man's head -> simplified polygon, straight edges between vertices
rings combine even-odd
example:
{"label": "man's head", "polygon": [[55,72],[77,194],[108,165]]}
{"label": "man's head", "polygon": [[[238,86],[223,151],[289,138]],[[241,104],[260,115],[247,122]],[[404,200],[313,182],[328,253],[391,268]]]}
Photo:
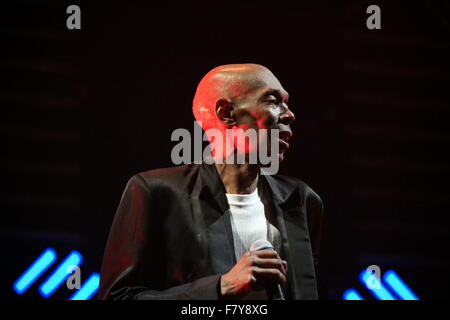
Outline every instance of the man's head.
{"label": "man's head", "polygon": [[199,83],[193,102],[193,112],[197,121],[201,121],[203,130],[214,128],[222,131],[239,128],[245,130],[252,128],[256,130],[263,129],[279,129],[280,135],[280,158],[283,159],[283,154],[289,146],[287,142],[293,135],[290,126],[296,117],[287,107],[288,94],[274,75],[266,67],[255,64],[231,64],[217,67],[208,72]]}

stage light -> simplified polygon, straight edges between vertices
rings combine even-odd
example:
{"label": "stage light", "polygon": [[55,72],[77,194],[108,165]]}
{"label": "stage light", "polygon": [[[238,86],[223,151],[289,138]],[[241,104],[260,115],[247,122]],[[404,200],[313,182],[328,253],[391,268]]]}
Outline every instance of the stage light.
{"label": "stage light", "polygon": [[343,297],[344,300],[364,300],[360,295],[355,289],[349,289],[344,292]]}
{"label": "stage light", "polygon": [[80,253],[74,250],[72,251],[53,273],[53,274],[48,277],[46,281],[42,283],[38,290],[43,297],[47,298],[52,295],[55,290],[63,283],[70,274],[70,267],[77,266],[82,263],[82,257]]}
{"label": "stage light", "polygon": [[29,267],[14,283],[13,286],[14,289],[17,294],[23,294],[36,280],[38,278],[53,264],[57,256],[55,251],[51,248],[47,248]]}
{"label": "stage light", "polygon": [[[374,275],[366,270],[363,270],[360,274],[359,280],[360,278],[360,280],[366,287],[377,299],[382,300],[397,300]],[[372,280],[376,285],[372,287],[370,281]]]}
{"label": "stage light", "polygon": [[[378,300],[398,300],[397,297],[403,300],[420,300],[399,276],[393,270],[389,270],[384,273],[381,282],[375,274],[368,270],[363,270],[359,275],[359,279],[363,286],[368,289],[371,294]],[[348,289],[343,293],[342,298],[344,300],[365,300],[355,289]],[[387,284],[388,288],[383,284]]]}
{"label": "stage light", "polygon": [[403,300],[419,300],[419,299],[406,284],[393,270],[388,270],[390,271],[385,272],[383,276],[383,282],[384,282],[391,288],[393,292]]}
{"label": "stage light", "polygon": [[100,278],[100,274],[96,273],[93,273],[83,284],[79,290],[68,299],[71,300],[89,300],[97,291],[99,287]]}

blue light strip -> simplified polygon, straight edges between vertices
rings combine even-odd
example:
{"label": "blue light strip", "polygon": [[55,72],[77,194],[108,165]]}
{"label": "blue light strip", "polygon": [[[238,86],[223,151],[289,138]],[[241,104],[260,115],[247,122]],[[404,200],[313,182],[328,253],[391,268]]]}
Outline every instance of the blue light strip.
{"label": "blue light strip", "polygon": [[[363,270],[360,274],[359,280],[360,278],[360,280],[367,289],[379,300],[397,300],[388,290],[384,285],[377,280],[375,276],[371,277],[372,275],[371,273],[367,272],[367,270]],[[371,288],[368,284],[368,280],[371,280],[370,277],[372,278],[374,282],[378,285],[379,283],[379,288]]]}
{"label": "blue light strip", "polygon": [[347,289],[343,294],[343,299],[346,300],[364,300],[360,295],[355,289]]}
{"label": "blue light strip", "polygon": [[14,283],[13,286],[14,289],[17,294],[23,294],[35,281],[38,278],[53,264],[57,257],[56,253],[52,248],[47,248],[27,269]]}
{"label": "blue light strip", "polygon": [[97,291],[99,287],[100,277],[101,276],[97,273],[93,273],[83,284],[80,289],[69,298],[69,300],[89,300]]}
{"label": "blue light strip", "polygon": [[391,288],[393,292],[397,295],[403,300],[419,300],[419,299],[406,284],[393,270],[389,270],[384,273],[383,278],[383,282],[384,282]]}
{"label": "blue light strip", "polygon": [[55,290],[62,284],[70,274],[70,267],[77,266],[82,263],[82,257],[80,253],[74,250],[65,259],[52,274],[48,277],[46,281],[42,283],[39,289],[40,294],[45,298],[47,298],[52,295]]}

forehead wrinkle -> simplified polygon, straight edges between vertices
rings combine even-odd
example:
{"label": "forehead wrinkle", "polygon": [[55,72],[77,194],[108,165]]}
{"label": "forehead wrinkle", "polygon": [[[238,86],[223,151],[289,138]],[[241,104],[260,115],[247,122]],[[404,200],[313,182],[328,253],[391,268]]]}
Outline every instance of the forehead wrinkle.
{"label": "forehead wrinkle", "polygon": [[261,96],[264,96],[273,93],[277,95],[283,99],[284,100],[288,100],[289,98],[289,94],[286,90],[282,89],[277,89],[270,87],[266,87],[264,91],[262,92]]}
{"label": "forehead wrinkle", "polygon": [[278,80],[274,75],[271,75],[271,77],[267,79],[258,79],[260,82],[260,87],[257,91],[256,93],[258,96],[260,98],[266,95],[271,93],[275,94],[281,98],[283,100],[288,100],[289,98],[289,93],[283,88],[281,84]]}

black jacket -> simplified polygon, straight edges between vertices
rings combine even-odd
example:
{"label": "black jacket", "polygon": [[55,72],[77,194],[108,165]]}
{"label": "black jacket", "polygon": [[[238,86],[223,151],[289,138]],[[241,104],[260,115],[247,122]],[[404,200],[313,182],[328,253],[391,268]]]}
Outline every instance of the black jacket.
{"label": "black jacket", "polygon": [[[229,271],[236,262],[228,204],[225,189],[214,165],[200,164],[191,164],[172,168],[153,170],[135,175],[130,179],[122,196],[109,236],[102,264],[99,299],[218,299],[220,276]],[[268,190],[262,201],[272,205],[275,223],[281,234],[282,257],[288,262],[287,284],[284,289],[286,299],[318,299],[315,270],[317,266],[323,207],[320,197],[305,183],[295,178],[279,175],[269,176],[260,176],[258,189]]]}

